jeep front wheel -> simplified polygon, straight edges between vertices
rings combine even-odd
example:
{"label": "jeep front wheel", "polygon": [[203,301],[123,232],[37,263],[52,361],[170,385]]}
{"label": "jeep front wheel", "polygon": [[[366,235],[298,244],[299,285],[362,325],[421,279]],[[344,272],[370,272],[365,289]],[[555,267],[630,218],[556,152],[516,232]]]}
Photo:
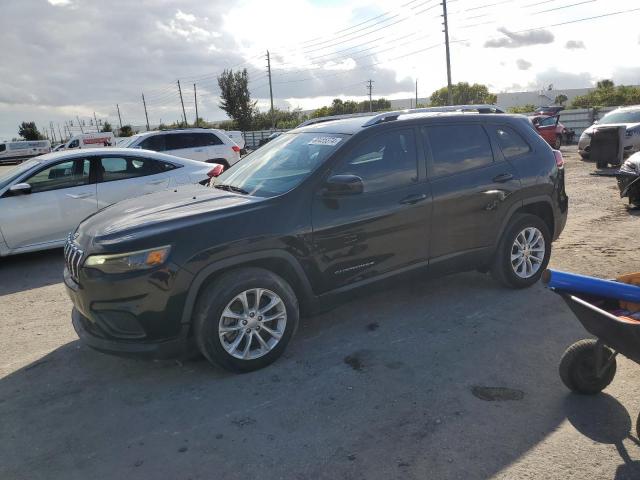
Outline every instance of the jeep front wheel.
{"label": "jeep front wheel", "polygon": [[246,372],[263,368],[276,360],[283,352],[297,328],[299,316],[298,302],[290,285],[280,277],[266,270],[257,268],[243,268],[223,275],[206,287],[200,295],[196,306],[195,323],[195,331],[196,341],[201,352],[212,363],[217,364],[228,370],[239,372]]}
{"label": "jeep front wheel", "polygon": [[527,214],[518,214],[512,218],[503,235],[497,250],[492,269],[492,273],[495,278],[506,286],[513,288],[525,288],[537,282],[544,271],[549,261],[551,249],[551,236],[548,228],[544,221],[535,215]]}

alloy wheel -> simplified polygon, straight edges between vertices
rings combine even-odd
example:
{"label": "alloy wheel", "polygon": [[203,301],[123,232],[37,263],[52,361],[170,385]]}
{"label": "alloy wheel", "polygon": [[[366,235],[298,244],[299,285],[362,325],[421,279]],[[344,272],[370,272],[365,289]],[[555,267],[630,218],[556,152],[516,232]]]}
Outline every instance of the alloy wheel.
{"label": "alloy wheel", "polygon": [[227,353],[236,358],[243,360],[254,360],[267,354],[277,345],[284,334],[287,321],[287,316],[285,304],[277,294],[269,290],[260,288],[255,288],[244,291],[237,295],[227,304],[220,317],[218,332],[220,342]]}
{"label": "alloy wheel", "polygon": [[544,260],[546,250],[544,238],[540,230],[534,227],[527,227],[516,236],[511,249],[511,265],[515,274],[519,277],[525,279],[532,278],[539,270]]}

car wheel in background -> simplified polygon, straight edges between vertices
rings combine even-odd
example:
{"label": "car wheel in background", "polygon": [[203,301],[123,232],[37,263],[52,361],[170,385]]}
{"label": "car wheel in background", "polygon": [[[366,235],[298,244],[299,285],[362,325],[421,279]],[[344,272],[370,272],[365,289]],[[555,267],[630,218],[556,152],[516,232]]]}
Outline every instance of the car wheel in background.
{"label": "car wheel in background", "polygon": [[562,136],[560,135],[556,135],[556,138],[554,142],[553,148],[557,150],[558,150],[561,148],[562,144]]}
{"label": "car wheel in background", "polygon": [[537,282],[546,268],[549,261],[551,250],[551,236],[548,227],[543,220],[532,214],[515,214],[508,224],[498,246],[491,272],[495,279],[510,288],[524,288],[532,285]]}
{"label": "car wheel in background", "polygon": [[272,363],[282,354],[297,328],[299,317],[298,301],[290,285],[280,277],[266,270],[258,268],[242,268],[224,274],[204,288],[199,296],[195,312],[195,334],[197,345],[204,356],[212,363],[234,372],[248,372],[262,368]]}

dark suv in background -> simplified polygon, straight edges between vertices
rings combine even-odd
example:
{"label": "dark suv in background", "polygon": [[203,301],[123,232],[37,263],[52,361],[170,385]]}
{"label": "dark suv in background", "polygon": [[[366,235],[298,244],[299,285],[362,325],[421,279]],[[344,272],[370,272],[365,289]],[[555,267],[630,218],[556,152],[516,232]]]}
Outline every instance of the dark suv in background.
{"label": "dark suv in background", "polygon": [[471,270],[490,271],[501,283],[514,288],[528,287],[538,280],[549,260],[552,241],[560,235],[567,218],[568,199],[565,193],[562,155],[548,146],[525,117],[504,115],[392,112],[375,116],[329,121],[288,131],[248,156],[215,180],[211,189],[195,186],[124,201],[85,219],[70,236],[65,251],[65,283],[74,305],[72,322],[82,341],[103,352],[171,357],[197,347],[210,361],[237,372],[262,368],[280,356],[297,328],[300,309],[313,312],[338,294],[390,276],[422,268],[438,274]]}

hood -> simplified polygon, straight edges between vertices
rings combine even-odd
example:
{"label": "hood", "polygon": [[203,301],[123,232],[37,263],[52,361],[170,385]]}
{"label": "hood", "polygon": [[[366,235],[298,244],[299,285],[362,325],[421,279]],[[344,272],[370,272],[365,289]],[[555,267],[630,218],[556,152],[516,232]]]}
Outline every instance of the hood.
{"label": "hood", "polygon": [[599,124],[594,124],[589,127],[585,129],[583,133],[590,134],[596,129],[602,126],[608,126],[606,127],[617,126],[622,126],[629,130],[640,130],[640,123],[621,123],[607,124],[603,124],[597,123]]}
{"label": "hood", "polygon": [[184,187],[131,198],[112,205],[85,219],[79,226],[77,232],[77,242],[82,245],[94,244],[109,245],[164,234],[173,230],[207,222],[253,208],[257,208],[266,199],[195,185],[190,185]]}

